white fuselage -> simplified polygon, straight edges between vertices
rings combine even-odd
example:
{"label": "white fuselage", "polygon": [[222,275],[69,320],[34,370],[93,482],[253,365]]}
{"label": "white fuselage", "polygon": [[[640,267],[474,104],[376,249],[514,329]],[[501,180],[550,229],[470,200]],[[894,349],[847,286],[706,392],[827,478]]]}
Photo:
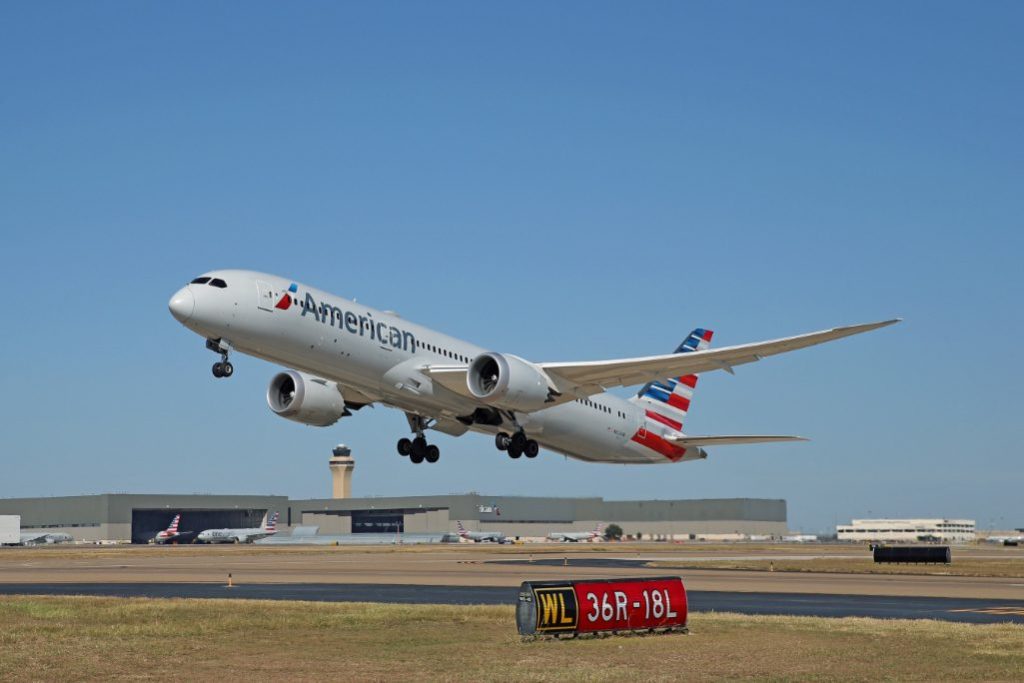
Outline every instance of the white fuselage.
{"label": "white fuselage", "polygon": [[[226,342],[234,350],[338,383],[347,403],[379,402],[416,415],[438,420],[435,430],[457,435],[469,430],[492,434],[512,430],[510,419],[499,425],[474,424],[468,427],[455,418],[472,414],[481,404],[445,388],[420,371],[425,366],[466,365],[487,349],[411,322],[391,312],[382,311],[276,276],[239,269],[207,273],[227,283],[223,289],[205,284],[189,284],[172,298],[172,312],[183,325],[201,336]],[[643,407],[606,392],[531,413],[515,414],[525,433],[546,448],[581,460],[617,463],[663,463],[704,457],[698,448],[673,458],[642,443],[646,434]],[[293,301],[284,309],[274,306],[287,294]]]}
{"label": "white fuselage", "polygon": [[241,528],[235,529],[225,528],[223,529],[210,529],[202,531],[197,537],[197,540],[204,543],[250,543],[273,534],[262,528]]}

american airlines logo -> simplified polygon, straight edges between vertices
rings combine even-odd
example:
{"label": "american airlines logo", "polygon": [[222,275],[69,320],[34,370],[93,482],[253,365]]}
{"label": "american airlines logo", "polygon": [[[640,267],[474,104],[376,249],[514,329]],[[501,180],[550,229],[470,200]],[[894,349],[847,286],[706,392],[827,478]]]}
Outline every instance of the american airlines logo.
{"label": "american airlines logo", "polygon": [[[388,346],[405,351],[415,350],[417,346],[416,337],[411,333],[382,321],[377,321],[369,311],[363,314],[347,311],[324,301],[317,302],[311,294],[307,292],[299,305],[302,317],[311,316],[318,322],[362,337],[366,336],[384,346]],[[293,282],[275,307],[286,311],[292,304],[292,295],[295,294],[298,301],[297,285]]]}

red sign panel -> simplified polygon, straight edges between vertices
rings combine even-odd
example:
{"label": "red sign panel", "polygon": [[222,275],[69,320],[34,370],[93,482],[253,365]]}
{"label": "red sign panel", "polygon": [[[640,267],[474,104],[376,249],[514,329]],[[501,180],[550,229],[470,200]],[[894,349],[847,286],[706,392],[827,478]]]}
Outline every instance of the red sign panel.
{"label": "red sign panel", "polygon": [[687,622],[687,598],[681,577],[659,577],[648,579],[627,579],[586,581],[526,582],[520,588],[517,621],[523,635],[660,629],[685,627]]}

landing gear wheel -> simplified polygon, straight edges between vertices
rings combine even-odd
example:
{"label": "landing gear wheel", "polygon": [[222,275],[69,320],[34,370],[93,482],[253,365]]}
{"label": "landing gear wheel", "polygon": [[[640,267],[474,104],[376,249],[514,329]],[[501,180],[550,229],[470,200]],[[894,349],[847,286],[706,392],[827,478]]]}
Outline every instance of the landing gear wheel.
{"label": "landing gear wheel", "polygon": [[498,450],[503,451],[507,450],[510,442],[511,438],[507,433],[503,432],[499,432],[495,438],[495,444]]}
{"label": "landing gear wheel", "polygon": [[539,451],[539,444],[535,440],[531,439],[526,442],[526,445],[523,451],[527,458],[534,458],[538,455]]}
{"label": "landing gear wheel", "polygon": [[223,370],[223,363],[219,362],[213,364],[212,369],[212,373],[216,378],[220,378],[224,377]]}
{"label": "landing gear wheel", "polygon": [[517,459],[523,454],[523,450],[517,446],[514,440],[509,445],[507,449],[508,454],[512,459]]}
{"label": "landing gear wheel", "polygon": [[428,446],[424,437],[420,436],[415,438],[411,443],[410,460],[416,464],[423,462]]}
{"label": "landing gear wheel", "polygon": [[227,378],[231,377],[233,373],[233,365],[229,362],[223,362],[221,369],[222,377]]}
{"label": "landing gear wheel", "polygon": [[520,454],[525,450],[528,439],[523,432],[516,432],[511,438],[509,448],[515,447]]}
{"label": "landing gear wheel", "polygon": [[436,463],[439,459],[440,453],[439,448],[435,445],[430,445],[426,447],[425,458],[426,462],[431,463]]}
{"label": "landing gear wheel", "polygon": [[398,453],[402,456],[409,456],[413,449],[413,444],[411,440],[407,438],[401,438],[397,443],[397,447]]}

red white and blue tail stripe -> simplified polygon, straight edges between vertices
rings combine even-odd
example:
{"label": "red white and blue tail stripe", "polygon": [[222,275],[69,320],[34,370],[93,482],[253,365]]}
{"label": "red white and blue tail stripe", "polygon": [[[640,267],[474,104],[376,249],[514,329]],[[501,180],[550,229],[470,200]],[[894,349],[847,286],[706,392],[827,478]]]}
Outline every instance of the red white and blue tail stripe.
{"label": "red white and blue tail stripe", "polygon": [[275,534],[277,530],[276,527],[279,514],[276,510],[269,518],[264,527],[264,531],[268,534]]}
{"label": "red white and blue tail stripe", "polygon": [[[689,409],[695,387],[698,379],[696,375],[686,375],[681,377],[652,382],[644,386],[632,401],[643,406],[648,420],[671,428],[678,431],[682,429],[684,419]],[[691,332],[674,353],[684,353],[708,349],[713,335],[711,330],[699,328]]]}

